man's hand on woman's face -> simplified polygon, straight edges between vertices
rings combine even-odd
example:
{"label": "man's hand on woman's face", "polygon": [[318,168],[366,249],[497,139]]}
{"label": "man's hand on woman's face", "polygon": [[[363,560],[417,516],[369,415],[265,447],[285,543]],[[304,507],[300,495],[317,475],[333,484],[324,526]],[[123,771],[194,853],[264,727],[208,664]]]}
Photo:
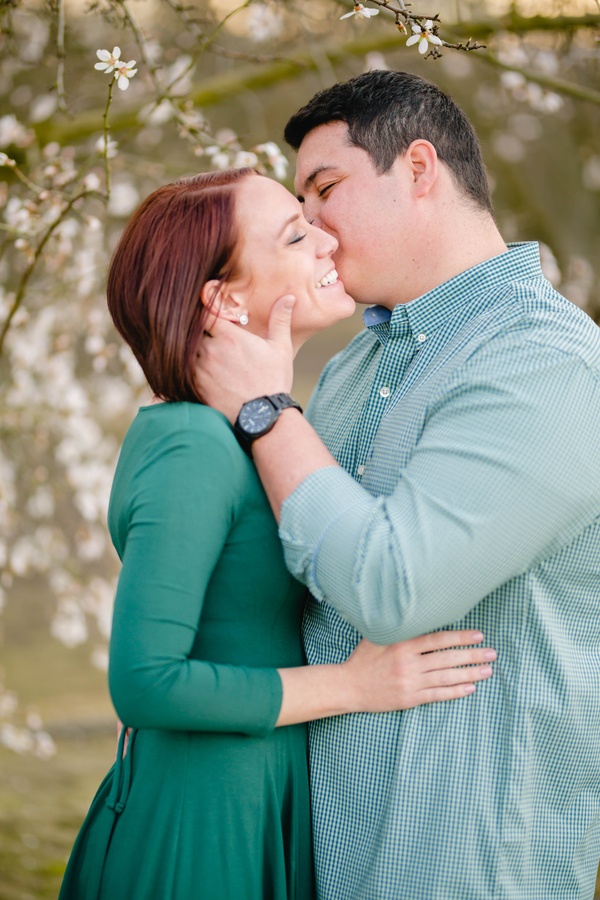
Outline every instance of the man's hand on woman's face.
{"label": "man's hand on woman's face", "polygon": [[293,296],[287,295],[275,302],[270,316],[268,336],[263,338],[246,331],[244,327],[217,317],[210,324],[208,334],[201,340],[197,351],[193,378],[201,400],[221,412],[234,424],[243,403],[260,396],[290,392],[293,380],[293,351],[291,337],[291,318],[294,301]]}

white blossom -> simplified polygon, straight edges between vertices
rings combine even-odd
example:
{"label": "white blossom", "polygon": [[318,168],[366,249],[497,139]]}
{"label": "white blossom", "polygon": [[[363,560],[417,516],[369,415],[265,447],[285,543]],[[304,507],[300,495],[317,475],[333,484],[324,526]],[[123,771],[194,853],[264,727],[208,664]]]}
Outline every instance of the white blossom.
{"label": "white blossom", "polygon": [[501,82],[506,89],[510,91],[516,100],[526,103],[535,111],[553,114],[563,107],[563,98],[554,92],[545,89],[537,83],[528,81],[520,72],[508,71],[501,74]]}
{"label": "white blossom", "polygon": [[33,737],[34,743],[33,751],[36,756],[42,759],[47,759],[55,755],[56,751],[56,746],[50,734],[43,730],[34,731]]}
{"label": "white blossom", "polygon": [[89,172],[83,177],[82,181],[83,185],[87,190],[92,191],[99,191],[101,187],[101,182],[99,176],[94,172]]}
{"label": "white blossom", "polygon": [[23,728],[19,728],[10,722],[0,724],[0,744],[17,753],[21,754],[31,752],[35,746],[33,737],[29,731]]}
{"label": "white blossom", "polygon": [[524,144],[516,135],[502,132],[494,136],[493,141],[493,147],[496,154],[501,158],[513,163],[519,162],[524,158],[526,151]]}
{"label": "white blossom", "polygon": [[406,46],[411,46],[418,43],[419,53],[423,55],[429,50],[429,43],[438,46],[442,46],[443,42],[437,35],[433,33],[434,24],[432,20],[426,19],[424,26],[413,24],[412,27],[413,35],[408,38],[406,42]]}
{"label": "white blossom", "polygon": [[51,490],[46,487],[40,487],[35,493],[30,496],[27,502],[27,510],[34,519],[49,518],[54,514],[55,508],[54,497]]}
{"label": "white blossom", "polygon": [[49,23],[45,21],[38,16],[31,16],[27,19],[26,28],[26,40],[21,48],[21,55],[24,61],[31,64],[40,63],[50,36],[50,32]]}
{"label": "white blossom", "polygon": [[116,586],[116,582],[110,582],[105,579],[94,577],[89,583],[86,590],[86,595],[84,603],[86,609],[95,619],[100,633],[104,638],[108,639],[112,624],[113,608]]}
{"label": "white blossom", "polygon": [[139,203],[140,197],[137,189],[132,182],[123,180],[115,183],[112,189],[108,207],[110,214],[117,217],[126,217],[136,208]]}
{"label": "white blossom", "polygon": [[224,151],[218,151],[212,155],[211,162],[215,168],[223,170],[228,168],[231,164],[231,159],[228,153]]}
{"label": "white blossom", "polygon": [[248,10],[246,20],[248,33],[253,40],[257,42],[262,42],[278,38],[282,34],[284,27],[284,22],[280,11],[272,6],[265,3],[258,2],[252,4]]}
{"label": "white blossom", "polygon": [[116,157],[118,150],[118,142],[112,139],[108,135],[105,143],[105,137],[103,134],[95,143],[94,148],[99,155],[104,155],[106,146],[106,154],[109,159]]}
{"label": "white blossom", "polygon": [[124,91],[124,90],[128,89],[130,80],[134,77],[138,70],[133,67],[137,64],[135,60],[130,60],[129,62],[120,64],[115,67],[115,76],[118,88]]}
{"label": "white blossom", "polygon": [[95,648],[91,655],[91,663],[98,669],[105,672],[108,670],[108,662],[109,662],[107,649],[103,647],[101,648]]}
{"label": "white blossom", "polygon": [[542,270],[544,275],[551,283],[557,289],[562,279],[561,271],[556,258],[551,249],[544,242],[539,242],[540,256],[540,261]]}
{"label": "white blossom", "polygon": [[49,93],[40,95],[34,99],[31,105],[29,113],[29,118],[31,122],[36,123],[45,121],[53,115],[58,106],[58,100],[55,93]]}
{"label": "white blossom", "polygon": [[247,151],[239,151],[234,158],[233,164],[235,168],[251,167],[255,167],[259,161],[256,153]]}
{"label": "white blossom", "polygon": [[29,142],[31,132],[27,129],[19,122],[14,114],[9,114],[0,117],[0,147],[19,146],[24,146]]}
{"label": "white blossom", "polygon": [[107,74],[112,74],[115,69],[121,62],[120,55],[121,55],[121,51],[119,47],[115,46],[112,52],[102,49],[97,50],[96,55],[100,61],[94,65],[94,68]]}
{"label": "white blossom", "polygon": [[11,549],[9,563],[11,569],[14,574],[22,577],[35,571],[35,563],[37,555],[37,548],[34,542],[30,537],[22,536],[15,541]]}
{"label": "white blossom", "polygon": [[379,10],[366,8],[362,3],[355,3],[353,10],[341,16],[340,20],[355,16],[358,18],[367,18],[373,17],[379,14]]}
{"label": "white blossom", "polygon": [[158,105],[152,104],[145,106],[140,112],[138,118],[143,122],[153,125],[162,125],[171,120],[177,115],[177,110],[171,101],[167,99],[162,99]]}
{"label": "white blossom", "polygon": [[88,636],[88,630],[84,615],[78,602],[74,597],[64,597],[60,600],[58,610],[51,624],[51,634],[67,647],[74,647],[84,643]]}
{"label": "white blossom", "polygon": [[161,83],[168,88],[171,95],[183,96],[189,94],[193,85],[192,77],[193,73],[192,58],[185,54],[181,54],[171,66],[159,71],[158,76]]}
{"label": "white blossom", "polygon": [[5,719],[12,715],[16,710],[18,705],[16,695],[10,691],[6,691],[0,684],[0,717]]}
{"label": "white blossom", "polygon": [[373,52],[367,53],[365,59],[365,71],[382,70],[390,70],[383,54],[374,50]]}
{"label": "white blossom", "polygon": [[289,162],[275,142],[271,141],[257,145],[254,149],[256,152],[265,156],[269,167],[272,169],[273,173],[277,179],[281,180],[286,179]]}

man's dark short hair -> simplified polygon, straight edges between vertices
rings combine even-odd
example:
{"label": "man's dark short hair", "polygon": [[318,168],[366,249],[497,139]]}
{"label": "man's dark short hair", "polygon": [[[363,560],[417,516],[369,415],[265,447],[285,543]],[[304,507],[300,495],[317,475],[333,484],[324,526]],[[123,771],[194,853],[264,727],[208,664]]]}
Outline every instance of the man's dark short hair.
{"label": "man's dark short hair", "polygon": [[435,148],[439,158],[448,167],[460,188],[479,207],[493,213],[489,186],[478,139],[468,118],[451,97],[434,84],[414,74],[398,71],[375,70],[337,84],[318,93],[287,122],[284,135],[289,145],[297,150],[308,133],[320,125],[340,121],[347,124],[350,142],[368,152],[377,170],[382,174],[390,169],[398,156],[402,155],[414,140],[427,139]]}

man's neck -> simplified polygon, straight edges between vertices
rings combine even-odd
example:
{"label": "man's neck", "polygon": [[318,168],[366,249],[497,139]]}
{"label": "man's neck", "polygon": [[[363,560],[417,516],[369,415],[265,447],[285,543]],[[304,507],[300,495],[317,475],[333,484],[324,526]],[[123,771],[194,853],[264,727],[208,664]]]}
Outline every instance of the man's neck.
{"label": "man's neck", "polygon": [[396,282],[397,293],[379,301],[369,300],[392,310],[398,303],[407,303],[439,287],[463,272],[506,252],[508,248],[491,216],[472,215],[464,217],[458,216],[451,227],[433,227],[429,238],[417,253],[413,252],[410,259],[402,259],[402,273]]}

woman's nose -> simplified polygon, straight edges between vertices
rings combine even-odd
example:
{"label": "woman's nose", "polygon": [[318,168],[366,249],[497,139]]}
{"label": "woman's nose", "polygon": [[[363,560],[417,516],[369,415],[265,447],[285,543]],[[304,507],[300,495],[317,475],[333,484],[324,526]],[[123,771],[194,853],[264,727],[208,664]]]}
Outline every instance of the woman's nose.
{"label": "woman's nose", "polygon": [[319,251],[319,255],[326,256],[334,254],[338,247],[338,241],[334,236],[323,230],[321,226],[317,226],[321,232],[317,237]]}

